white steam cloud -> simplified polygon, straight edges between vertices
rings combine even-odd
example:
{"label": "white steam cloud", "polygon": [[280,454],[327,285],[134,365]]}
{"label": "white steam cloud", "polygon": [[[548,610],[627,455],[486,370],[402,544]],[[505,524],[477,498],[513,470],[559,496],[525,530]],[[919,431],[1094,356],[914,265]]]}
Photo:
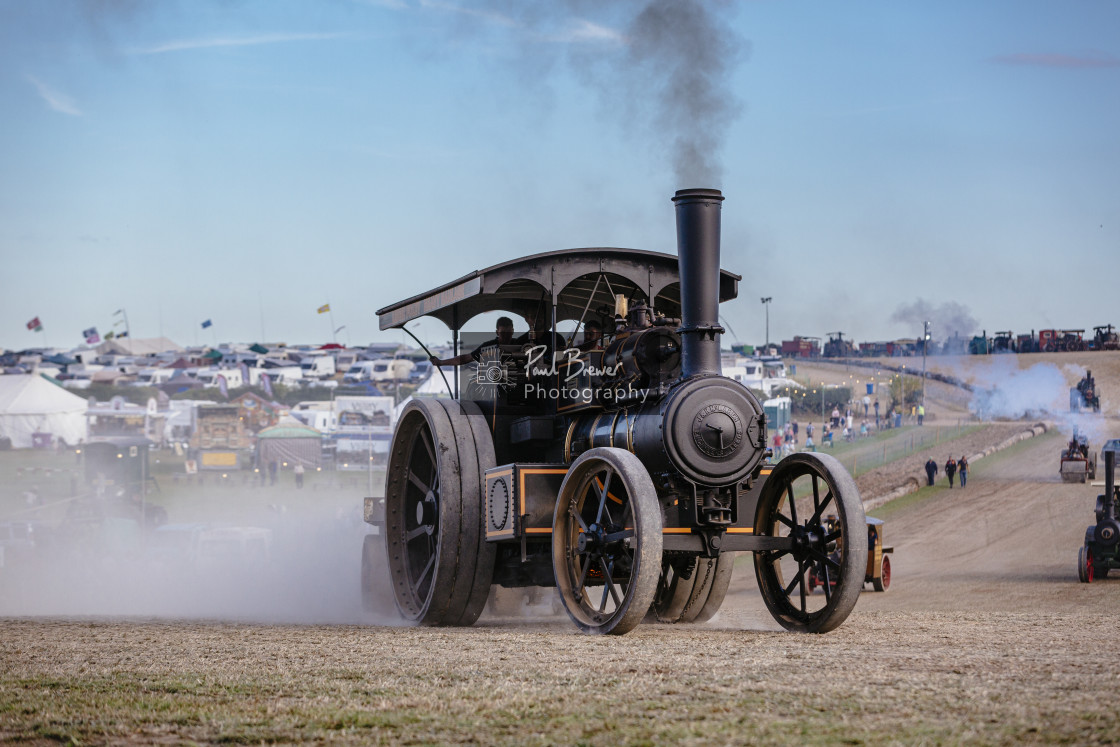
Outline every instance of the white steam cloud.
{"label": "white steam cloud", "polygon": [[[1076,364],[1059,365],[1048,362],[1039,362],[1025,369],[1018,368],[1018,355],[1007,354],[991,356],[988,365],[955,372],[956,376],[972,384],[975,390],[968,408],[982,419],[1043,419],[1054,421],[1068,434],[1075,430],[1089,436],[1091,443],[1099,445],[1111,437],[1108,420],[1095,413],[1082,409],[1078,412],[1071,412],[1071,388],[1086,374],[1086,368]],[[1102,412],[1107,410],[1108,401],[1102,398]]]}

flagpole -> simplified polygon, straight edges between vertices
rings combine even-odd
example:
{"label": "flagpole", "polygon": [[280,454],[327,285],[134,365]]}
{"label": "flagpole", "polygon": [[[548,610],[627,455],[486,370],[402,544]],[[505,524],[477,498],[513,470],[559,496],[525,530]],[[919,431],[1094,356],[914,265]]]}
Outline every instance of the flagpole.
{"label": "flagpole", "polygon": [[328,300],[328,311],[330,324],[332,331],[332,341],[337,344],[337,338],[334,325],[333,318],[333,306],[331,308]]}

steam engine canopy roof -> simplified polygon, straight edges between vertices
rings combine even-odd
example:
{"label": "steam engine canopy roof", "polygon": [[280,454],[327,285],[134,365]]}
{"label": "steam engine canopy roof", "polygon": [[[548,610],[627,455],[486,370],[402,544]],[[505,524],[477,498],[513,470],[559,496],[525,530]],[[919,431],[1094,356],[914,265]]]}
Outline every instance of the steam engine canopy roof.
{"label": "steam engine canopy roof", "polygon": [[[452,329],[459,329],[472,318],[485,312],[504,311],[531,317],[543,298],[555,295],[558,320],[579,319],[590,299],[589,316],[602,306],[613,309],[615,293],[623,293],[632,298],[653,299],[652,305],[658,313],[671,317],[681,316],[678,259],[676,255],[642,250],[615,248],[583,248],[536,254],[478,270],[452,282],[378,310],[380,330],[398,328],[418,317],[429,316],[439,319]],[[740,275],[720,270],[719,299],[720,303],[736,298]]]}

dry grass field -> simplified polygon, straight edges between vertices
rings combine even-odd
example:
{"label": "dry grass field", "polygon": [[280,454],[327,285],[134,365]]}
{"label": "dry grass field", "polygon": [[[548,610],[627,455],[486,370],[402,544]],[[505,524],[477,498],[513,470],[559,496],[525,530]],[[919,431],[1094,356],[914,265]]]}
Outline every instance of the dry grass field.
{"label": "dry grass field", "polygon": [[[358,549],[353,526],[336,535],[319,528],[315,568],[242,594],[260,605],[206,606],[212,620],[173,612],[191,606],[145,606],[141,597],[126,605],[20,607],[0,596],[0,741],[28,744],[278,743],[397,744],[853,744],[1030,743],[1113,744],[1120,742],[1120,635],[1120,578],[1078,584],[1075,560],[1099,487],[1060,483],[1056,468],[1067,422],[1055,413],[1052,430],[975,462],[967,488],[927,487],[875,510],[885,521],[885,542],[894,546],[892,587],[883,594],[866,589],[850,618],[835,632],[815,637],[782,632],[764,609],[756,588],[750,556],[740,557],[725,606],[711,623],[697,626],[644,624],[623,638],[583,637],[545,601],[516,619],[486,616],[472,629],[397,628],[389,615],[367,619],[339,600],[355,597]],[[1104,393],[1105,410],[1094,422],[1100,431],[1119,438],[1120,355],[1085,354]],[[948,441],[939,449],[976,448],[1020,424],[970,431],[970,443]],[[287,593],[289,604],[268,606],[267,600]]]}

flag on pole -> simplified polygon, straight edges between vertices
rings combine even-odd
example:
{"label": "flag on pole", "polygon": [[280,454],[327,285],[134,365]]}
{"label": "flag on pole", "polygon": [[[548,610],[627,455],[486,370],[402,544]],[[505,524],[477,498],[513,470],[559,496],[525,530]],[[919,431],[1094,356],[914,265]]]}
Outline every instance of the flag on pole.
{"label": "flag on pole", "polygon": [[273,392],[270,377],[267,373],[262,373],[260,377],[261,387],[268,397],[273,397]]}
{"label": "flag on pole", "polygon": [[43,327],[39,317],[36,316],[26,324],[28,330],[36,332],[42,331]]}
{"label": "flag on pole", "polygon": [[211,319],[207,319],[200,324],[203,329],[208,328],[213,325]]}
{"label": "flag on pole", "polygon": [[243,386],[248,386],[251,379],[249,369],[246,362],[242,361],[239,365],[240,370],[242,374]]}
{"label": "flag on pole", "polygon": [[95,344],[100,342],[101,339],[95,326],[87,329],[83,330],[82,334],[87,344]]}
{"label": "flag on pole", "polygon": [[124,311],[123,308],[121,309],[119,309],[114,312],[114,315],[119,315],[123,314]]}
{"label": "flag on pole", "polygon": [[228,398],[228,384],[226,379],[224,375],[217,375],[217,381],[219,390],[223,397]]}
{"label": "flag on pole", "polygon": [[104,339],[107,341],[112,339],[116,336],[114,331],[109,331],[106,335]]}
{"label": "flag on pole", "polygon": [[119,339],[120,338],[128,337],[129,335],[128,330],[120,332],[116,335]]}
{"label": "flag on pole", "polygon": [[323,305],[318,308],[317,313],[321,314],[326,313],[330,311],[330,307],[329,303]]}

